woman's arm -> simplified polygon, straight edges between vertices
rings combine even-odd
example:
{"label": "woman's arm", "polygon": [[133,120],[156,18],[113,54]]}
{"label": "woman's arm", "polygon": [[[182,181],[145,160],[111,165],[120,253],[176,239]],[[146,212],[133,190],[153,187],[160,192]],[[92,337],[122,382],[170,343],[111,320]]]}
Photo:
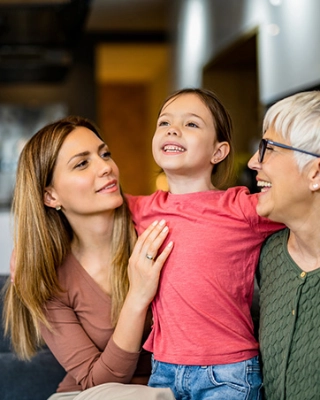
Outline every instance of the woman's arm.
{"label": "woman's arm", "polygon": [[[81,385],[81,391],[102,383],[111,382],[129,383],[135,371],[139,356],[139,352],[127,352],[117,346],[112,339],[113,330],[110,321],[110,305],[108,309],[108,302],[91,292],[86,300],[88,308],[92,307],[90,314],[81,315],[83,307],[72,304],[78,301],[74,298],[66,301],[68,294],[54,299],[47,303],[46,315],[53,328],[53,332],[42,326],[41,330],[44,340],[58,361],[73,379],[74,385]],[[74,386],[71,390],[78,390]],[[90,305],[90,296],[93,301]]]}
{"label": "woman's arm", "polygon": [[[111,328],[110,319],[111,298],[101,299],[90,287],[86,288],[87,279],[75,283],[73,279],[80,279],[78,274],[71,278],[69,265],[65,272],[68,279],[72,280],[75,293],[65,292],[48,303],[46,309],[47,317],[53,328],[54,333],[43,327],[42,330],[43,338],[59,362],[74,379],[76,384],[80,384],[83,390],[102,383],[111,382],[129,383],[135,371],[140,352],[142,336],[147,312],[149,305],[156,293],[161,269],[172,248],[172,244],[168,245],[155,260],[150,260],[146,257],[147,253],[155,257],[167,234],[166,224],[153,224],[139,237],[129,262],[129,271],[130,288],[119,318],[115,331]],[[80,297],[85,298],[85,306],[88,310],[88,316],[83,309],[83,303],[80,311],[76,308]],[[98,325],[95,332],[90,331],[94,323]],[[91,317],[90,325],[86,322]],[[87,282],[92,283],[90,278]]]}
{"label": "woman's arm", "polygon": [[[146,231],[139,237],[129,261],[128,274],[129,274],[130,288],[120,315],[113,337],[116,344],[121,348],[127,351],[136,352],[140,350],[144,324],[149,306],[157,291],[161,269],[172,249],[172,242],[169,243],[157,257],[157,253],[167,235],[168,231],[164,220],[158,223],[154,223],[146,229]],[[134,325],[136,329],[131,329],[132,333],[128,336],[128,329]],[[153,260],[147,259],[146,254],[153,256]]]}

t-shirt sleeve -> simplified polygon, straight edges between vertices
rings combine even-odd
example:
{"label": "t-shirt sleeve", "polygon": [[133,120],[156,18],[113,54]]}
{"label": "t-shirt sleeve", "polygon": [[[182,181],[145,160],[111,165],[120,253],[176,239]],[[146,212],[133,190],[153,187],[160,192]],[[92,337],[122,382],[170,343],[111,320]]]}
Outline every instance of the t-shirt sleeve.
{"label": "t-shirt sleeve", "polygon": [[133,353],[127,352],[118,347],[113,340],[111,335],[105,348],[101,350],[94,344],[81,325],[72,308],[67,305],[59,298],[55,298],[47,303],[46,310],[46,315],[54,331],[52,331],[42,325],[41,332],[44,340],[58,361],[63,367],[75,380],[77,384],[81,385],[82,390],[104,383],[110,382],[129,383],[135,371],[140,353]]}
{"label": "t-shirt sleeve", "polygon": [[125,197],[127,201],[132,217],[132,219],[135,225],[139,224],[142,216],[143,211],[146,205],[147,200],[151,201],[150,200],[150,196],[137,196],[126,194],[125,193]]}

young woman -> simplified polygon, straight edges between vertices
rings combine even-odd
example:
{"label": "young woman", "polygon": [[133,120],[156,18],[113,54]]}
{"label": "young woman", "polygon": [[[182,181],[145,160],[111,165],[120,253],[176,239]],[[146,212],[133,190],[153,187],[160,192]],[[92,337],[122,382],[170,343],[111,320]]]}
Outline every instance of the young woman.
{"label": "young woman", "polygon": [[263,364],[264,395],[266,400],[295,400],[320,398],[320,371],[318,367],[320,356],[320,228],[319,220],[320,200],[320,91],[298,93],[274,104],[266,113],[263,124],[263,135],[258,152],[249,161],[249,167],[257,172],[257,182],[261,190],[257,206],[257,211],[259,215],[284,223],[287,228],[271,236],[263,246],[260,257],[258,273],[258,281],[260,288],[260,333],[259,338]]}
{"label": "young woman", "polygon": [[[144,331],[148,332],[150,320],[147,316],[149,305],[157,290],[160,271],[172,248],[172,242],[165,246],[162,252],[157,252],[169,232],[164,220],[154,221],[137,240],[126,203],[123,198],[119,182],[119,172],[106,144],[102,141],[96,127],[88,120],[76,117],[70,117],[48,125],[35,134],[24,147],[19,160],[13,204],[15,226],[12,282],[8,283],[5,300],[5,325],[17,354],[24,359],[32,357],[44,340],[67,373],[52,399],[77,398],[126,398],[129,389],[130,398],[142,399],[142,394],[148,398],[173,399],[169,388],[158,393],[145,386],[121,385],[125,383],[146,383],[148,376],[148,361],[139,356]],[[158,254],[153,262],[146,258],[147,254]],[[114,382],[110,385],[97,386],[108,382]]]}

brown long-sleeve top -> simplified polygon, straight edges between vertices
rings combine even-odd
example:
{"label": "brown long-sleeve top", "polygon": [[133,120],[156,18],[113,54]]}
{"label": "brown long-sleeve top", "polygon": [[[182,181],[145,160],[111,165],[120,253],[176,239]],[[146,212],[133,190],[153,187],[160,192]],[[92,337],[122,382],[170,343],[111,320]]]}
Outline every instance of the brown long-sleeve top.
{"label": "brown long-sleeve top", "polygon": [[[103,383],[110,382],[130,383],[134,376],[150,376],[150,353],[143,351],[139,353],[131,353],[123,350],[115,344],[112,337],[113,331],[110,318],[111,304],[111,299],[98,285],[78,262],[71,253],[58,269],[58,276],[60,285],[65,291],[52,299],[46,305],[46,315],[54,330],[53,332],[42,326],[42,335],[47,345],[67,373],[65,377],[58,387],[57,392],[80,391]],[[145,336],[150,331],[145,328]]]}

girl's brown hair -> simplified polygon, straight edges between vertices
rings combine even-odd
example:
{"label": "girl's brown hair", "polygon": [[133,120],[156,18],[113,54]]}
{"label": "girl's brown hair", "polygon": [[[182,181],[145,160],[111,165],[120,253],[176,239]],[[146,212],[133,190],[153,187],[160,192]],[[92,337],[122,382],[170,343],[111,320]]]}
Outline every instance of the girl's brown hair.
{"label": "girl's brown hair", "polygon": [[[12,207],[14,219],[14,237],[15,261],[14,284],[8,280],[5,290],[4,312],[3,316],[6,334],[10,335],[13,347],[18,356],[23,359],[29,359],[35,354],[42,341],[40,330],[40,323],[44,324],[51,329],[50,325],[45,316],[44,309],[45,303],[54,295],[63,290],[58,283],[56,270],[63,262],[70,249],[73,232],[64,214],[44,205],[44,195],[45,189],[52,182],[56,161],[61,147],[68,134],[78,127],[85,127],[91,130],[101,139],[98,128],[89,120],[75,116],[71,116],[45,126],[32,137],[23,148],[18,163]],[[112,241],[113,257],[111,276],[112,314],[113,323],[115,324],[127,293],[129,285],[127,273],[128,260],[135,242],[136,235],[125,199],[123,204],[115,210],[114,224]]]}

